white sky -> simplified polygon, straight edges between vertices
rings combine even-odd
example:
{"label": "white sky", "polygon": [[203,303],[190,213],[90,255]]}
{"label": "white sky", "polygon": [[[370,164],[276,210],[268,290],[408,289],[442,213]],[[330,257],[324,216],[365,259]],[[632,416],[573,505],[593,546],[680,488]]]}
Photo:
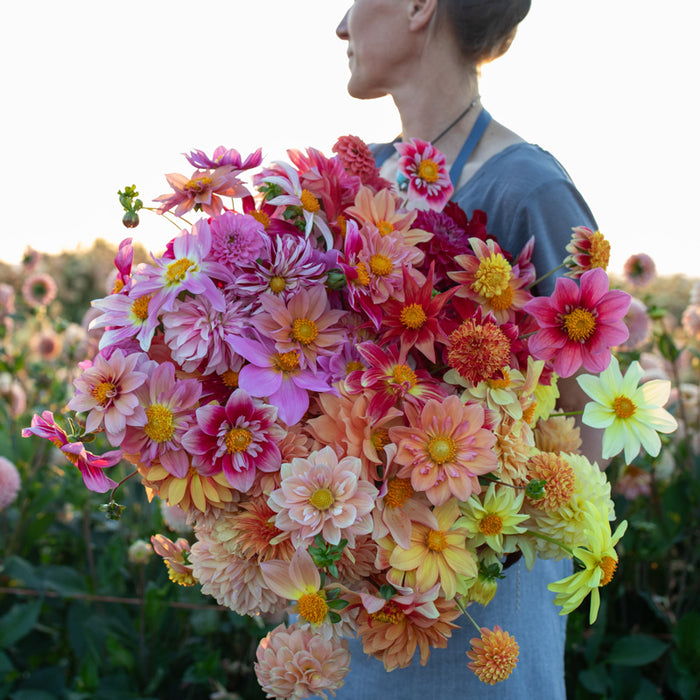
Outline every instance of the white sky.
{"label": "white sky", "polygon": [[[390,99],[359,103],[344,92],[348,74],[345,46],[333,33],[350,0],[267,0],[260,2],[208,0],[197,5],[183,0],[122,0],[116,4],[82,0],[28,0],[3,4],[0,14],[0,59],[3,70],[2,180],[3,220],[0,259],[17,263],[26,245],[49,253],[89,244],[97,236],[116,243],[129,234],[157,253],[175,228],[147,212],[133,233],[123,228],[117,190],[135,183],[145,203],[168,190],[165,172],[192,173],[181,153],[199,148],[209,152],[220,144],[246,154],[261,145],[268,159],[283,157],[285,148],[315,146],[328,154],[337,136],[351,132],[369,141],[389,140],[398,132],[398,121]],[[661,274],[683,273],[697,278],[700,247],[697,215],[700,153],[697,124],[698,58],[696,44],[700,5],[696,0],[533,0],[533,7],[509,53],[484,70],[481,88],[483,102],[496,119],[558,156],[589,203],[602,231],[613,244],[612,271],[619,271],[628,255],[645,251],[653,257]]]}

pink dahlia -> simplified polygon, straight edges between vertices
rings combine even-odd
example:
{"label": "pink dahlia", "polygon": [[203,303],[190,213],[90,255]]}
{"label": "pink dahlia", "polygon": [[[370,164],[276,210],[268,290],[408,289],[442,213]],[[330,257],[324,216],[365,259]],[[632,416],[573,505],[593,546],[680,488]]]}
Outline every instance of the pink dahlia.
{"label": "pink dahlia", "polygon": [[377,181],[379,176],[374,157],[369,147],[363,140],[356,136],[352,135],[340,136],[331,149],[337,156],[346,172],[360,178],[363,184]]}
{"label": "pink dahlia", "polygon": [[176,379],[174,365],[169,362],[159,364],[154,361],[147,361],[140,368],[149,374],[147,381],[135,390],[142,412],[142,419],[126,427],[126,432],[122,444],[124,451],[133,455],[138,455],[141,463],[148,467],[153,461],[157,461],[171,474],[179,478],[184,478],[190,467],[190,461],[182,445],[182,437],[195,421],[195,410],[201,394],[201,383],[195,379]]}
{"label": "pink dahlia", "polygon": [[250,363],[241,368],[238,378],[238,385],[254,397],[266,397],[271,404],[277,407],[279,419],[288,425],[292,425],[302,419],[309,406],[309,391],[332,391],[326,376],[314,373],[313,369],[301,367],[299,353],[295,350],[283,353],[277,351],[271,341],[229,336],[226,338],[235,351]]}
{"label": "pink dahlia", "polygon": [[172,359],[180,365],[186,373],[198,371],[205,376],[213,373],[222,374],[231,369],[240,369],[240,359],[226,340],[227,335],[243,333],[248,324],[248,314],[244,302],[235,299],[232,294],[227,293],[225,310],[216,310],[205,296],[198,296],[176,301],[172,311],[163,314],[164,339],[170,350]]}
{"label": "pink dahlia", "polygon": [[432,505],[441,505],[454,495],[459,501],[466,501],[472,493],[481,493],[478,476],[495,470],[499,464],[493,448],[496,440],[494,433],[484,427],[485,416],[483,407],[479,404],[462,404],[460,398],[453,395],[441,401],[429,400],[420,412],[409,403],[404,408],[409,425],[390,428],[389,433],[390,439],[399,446],[395,461],[403,467],[396,473],[399,478],[410,478],[413,490],[425,492]]}
{"label": "pink dahlia", "polygon": [[234,149],[227,149],[223,146],[218,146],[214,151],[211,157],[207,156],[202,150],[194,150],[184,156],[193,167],[201,169],[215,169],[223,166],[227,166],[237,173],[239,172],[257,167],[262,163],[262,149],[258,149],[244,159],[238,151]]}
{"label": "pink dahlia", "polygon": [[117,483],[105,475],[103,470],[113,466],[120,462],[123,456],[121,450],[109,451],[101,455],[96,455],[86,450],[82,442],[71,442],[64,430],[57,425],[52,412],[44,410],[40,416],[36,414],[32,418],[30,427],[22,429],[22,437],[29,437],[33,435],[46,439],[53,443],[71,463],[79,469],[85,484],[88,489],[96,492],[103,493],[115,487]]}
{"label": "pink dahlia", "polygon": [[6,508],[13,503],[17,496],[21,487],[21,481],[19,472],[16,466],[6,458],[0,455],[0,511]]}
{"label": "pink dahlia", "polygon": [[629,332],[629,337],[620,348],[621,350],[628,351],[636,350],[646,344],[651,337],[652,329],[652,321],[645,303],[636,297],[631,297],[630,302],[630,306],[623,320]]}
{"label": "pink dahlia", "polygon": [[302,288],[286,302],[273,295],[265,295],[260,299],[263,312],[255,317],[254,322],[256,329],[265,336],[272,339],[278,352],[283,353],[294,351],[298,353],[301,367],[315,367],[318,355],[332,355],[336,353],[344,341],[344,330],[336,324],[348,313],[339,309],[332,309],[325,286],[317,285],[306,289]]}
{"label": "pink dahlia", "polygon": [[630,296],[621,290],[610,290],[607,274],[599,267],[582,274],[579,287],[573,279],[557,278],[555,289],[550,297],[537,297],[525,305],[525,312],[535,318],[540,329],[528,339],[530,351],[536,359],[553,360],[554,371],[561,377],[570,377],[582,366],[590,372],[601,372],[607,368],[611,357],[610,348],[621,344],[628,338],[628,331],[623,319],[630,305]]}
{"label": "pink dahlia", "polygon": [[693,338],[700,339],[700,303],[691,304],[684,309],[681,320],[683,328],[688,335]]}
{"label": "pink dahlia", "polygon": [[56,297],[58,289],[56,283],[51,275],[44,273],[35,273],[28,276],[25,280],[22,286],[22,294],[26,302],[30,307],[35,308],[48,306]]}
{"label": "pink dahlia", "polygon": [[232,487],[241,492],[247,492],[254,482],[256,469],[266,472],[276,471],[281,465],[281,456],[277,441],[283,437],[285,431],[276,423],[277,409],[252,397],[241,388],[232,393],[225,406],[210,404],[198,408],[196,412],[197,422],[182,438],[182,445],[193,457],[193,463],[202,475],[210,475],[222,470]]}
{"label": "pink dahlia", "polygon": [[114,286],[113,293],[119,293],[123,289],[128,287],[131,277],[131,272],[133,263],[134,251],[132,243],[132,238],[126,238],[121,241],[119,245],[118,251],[114,259],[114,263],[116,270],[116,275],[114,279]]}
{"label": "pink dahlia", "polygon": [[147,374],[137,370],[138,361],[147,357],[144,353],[125,355],[120,349],[116,349],[107,360],[103,355],[97,355],[93,363],[81,363],[84,372],[73,381],[77,392],[67,405],[68,409],[78,412],[87,412],[85,431],[89,433],[98,431],[103,424],[107,438],[112,445],[119,446],[124,437],[126,425],[145,420],[145,416],[134,392],[147,380]]}
{"label": "pink dahlia", "polygon": [[627,281],[636,287],[642,287],[647,285],[656,277],[656,267],[652,258],[648,255],[643,253],[630,256],[625,262],[623,268],[623,273]]}
{"label": "pink dahlia", "polygon": [[334,695],[334,691],[342,687],[350,666],[350,654],[347,648],[347,642],[331,639],[325,639],[308,628],[301,628],[295,624],[288,627],[279,625],[260,641],[256,654],[255,672],[261,688],[267,693],[267,697],[283,700],[298,700],[312,696],[319,696],[327,700],[326,691]]}
{"label": "pink dahlia", "polygon": [[264,226],[253,216],[228,211],[210,220],[212,238],[210,256],[215,261],[231,268],[236,268],[257,258],[262,250],[267,236]]}
{"label": "pink dahlia", "polygon": [[291,532],[294,543],[310,542],[319,533],[330,544],[338,544],[341,538],[347,539],[352,548],[355,543],[355,535],[371,533],[372,525],[371,513],[378,491],[371,482],[361,479],[361,459],[354,457],[345,457],[339,461],[334,450],[329,445],[319,451],[311,453],[308,458],[296,458],[281,467],[281,486],[270,494],[269,505],[277,513],[275,524],[280,530]]}
{"label": "pink dahlia", "polygon": [[407,193],[410,200],[425,201],[429,208],[440,211],[445,205],[454,191],[445,163],[445,156],[428,142],[413,137],[409,142],[399,142],[395,146],[400,156],[398,164],[398,172],[408,180],[408,188]]}

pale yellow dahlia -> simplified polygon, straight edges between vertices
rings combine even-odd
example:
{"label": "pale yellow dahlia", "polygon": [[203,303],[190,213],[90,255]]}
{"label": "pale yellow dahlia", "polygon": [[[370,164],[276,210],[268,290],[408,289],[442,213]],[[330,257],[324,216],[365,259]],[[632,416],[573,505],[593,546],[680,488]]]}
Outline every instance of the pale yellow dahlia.
{"label": "pale yellow dahlia", "polygon": [[564,453],[579,453],[582,443],[580,435],[580,429],[576,426],[574,417],[552,415],[547,419],[540,419],[537,423],[534,431],[535,445],[541,452]]}

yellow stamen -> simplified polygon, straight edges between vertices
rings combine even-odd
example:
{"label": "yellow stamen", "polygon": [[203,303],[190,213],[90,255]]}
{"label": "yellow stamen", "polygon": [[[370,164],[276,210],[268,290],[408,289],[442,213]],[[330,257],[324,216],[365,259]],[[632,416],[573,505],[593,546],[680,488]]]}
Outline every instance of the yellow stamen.
{"label": "yellow stamen", "polygon": [[572,311],[563,317],[563,327],[570,340],[577,342],[583,342],[589,339],[593,334],[596,328],[596,323],[595,318],[592,313],[585,309],[581,308],[577,308]]}
{"label": "yellow stamen", "polygon": [[145,295],[139,297],[132,302],[130,311],[134,316],[142,321],[148,320],[148,312],[149,302],[152,295]]}
{"label": "yellow stamen", "polygon": [[501,517],[493,513],[489,513],[479,521],[479,530],[485,535],[496,535],[501,533],[503,528],[503,522]]}
{"label": "yellow stamen", "polygon": [[314,341],[318,335],[318,330],[314,321],[306,318],[302,318],[300,319],[295,319],[292,328],[292,338],[304,345],[308,345]]}
{"label": "yellow stamen", "polygon": [[275,369],[282,372],[292,372],[300,368],[299,359],[299,355],[297,351],[290,351],[283,353],[279,353],[275,355],[273,360]]}
{"label": "yellow stamen", "polygon": [[158,403],[150,405],[146,410],[146,414],[148,421],[144,429],[145,434],[154,442],[162,443],[171,439],[174,433],[174,426],[173,413],[164,405]]}
{"label": "yellow stamen", "polygon": [[370,257],[370,271],[377,276],[387,276],[393,271],[393,264],[391,259],[384,255],[380,254],[376,254]]}
{"label": "yellow stamen", "polygon": [[334,504],[335,499],[331,491],[326,488],[320,488],[313,493],[309,499],[309,503],[314,506],[317,510],[324,511],[330,508]]}
{"label": "yellow stamen", "polygon": [[266,231],[270,224],[270,217],[264,212],[256,210],[252,210],[254,211],[248,212],[252,217],[262,224]]}
{"label": "yellow stamen", "polygon": [[486,380],[488,386],[492,389],[507,389],[511,384],[511,379],[510,374],[507,368],[501,369],[502,378],[494,378]]}
{"label": "yellow stamen", "polygon": [[413,496],[415,492],[409,479],[391,478],[387,484],[387,492],[383,499],[385,507],[394,508],[398,508],[403,506],[405,502]]}
{"label": "yellow stamen", "polygon": [[609,556],[605,556],[599,563],[599,566],[603,572],[603,578],[602,576],[599,586],[605,586],[613,579],[617,566],[617,560]]}
{"label": "yellow stamen", "polygon": [[124,282],[120,279],[116,279],[114,283],[113,289],[112,293],[115,294],[120,292],[124,287]]}
{"label": "yellow stamen", "polygon": [[185,184],[184,189],[188,191],[198,193],[204,190],[212,184],[212,179],[206,175],[201,177],[191,179]]}
{"label": "yellow stamen", "polygon": [[471,286],[472,290],[479,295],[488,299],[502,295],[509,286],[509,282],[511,278],[511,266],[505,258],[499,253],[495,253],[490,256],[481,260],[479,267],[475,275],[475,280]]}
{"label": "yellow stamen", "polygon": [[423,159],[419,165],[417,175],[423,180],[428,183],[438,182],[439,177],[439,167],[432,159]]}
{"label": "yellow stamen", "polygon": [[432,551],[440,552],[447,548],[447,541],[443,532],[438,530],[430,530],[427,535],[425,543],[428,549]]}
{"label": "yellow stamen", "polygon": [[448,436],[438,435],[431,438],[428,444],[428,454],[432,461],[439,465],[443,464],[450,461],[455,457],[457,449],[454,440]]}
{"label": "yellow stamen", "polygon": [[246,450],[252,441],[252,435],[249,430],[241,428],[233,428],[226,433],[225,442],[228,454],[242,452]]}
{"label": "yellow stamen", "polygon": [[373,446],[377,451],[381,451],[386,445],[390,443],[389,434],[388,430],[384,428],[378,428],[371,433],[371,437],[370,439]]}
{"label": "yellow stamen", "polygon": [[328,613],[328,606],[323,596],[319,593],[302,594],[298,600],[299,614],[308,622],[315,625],[321,624]]}
{"label": "yellow stamen", "polygon": [[320,210],[320,205],[319,201],[312,193],[305,189],[304,189],[301,194],[300,198],[302,206],[305,210],[311,213],[314,213]]}
{"label": "yellow stamen", "polygon": [[423,308],[420,304],[414,303],[404,307],[401,311],[400,316],[401,322],[406,328],[416,330],[422,327],[426,321],[427,317]]}
{"label": "yellow stamen", "polygon": [[514,291],[509,284],[502,293],[494,296],[489,299],[489,302],[492,308],[497,311],[507,310],[512,307],[514,296]]}
{"label": "yellow stamen", "polygon": [[613,408],[615,413],[619,418],[626,419],[631,417],[636,412],[636,407],[632,400],[624,396],[620,396],[614,399]]}
{"label": "yellow stamen", "polygon": [[382,220],[376,223],[377,228],[381,236],[383,237],[393,232],[395,229],[392,223],[386,220]]}
{"label": "yellow stamen", "polygon": [[368,286],[370,282],[370,278],[367,269],[367,267],[364,262],[359,262],[357,266],[357,271],[358,275],[354,282],[356,284],[363,286]]}
{"label": "yellow stamen", "polygon": [[182,586],[187,587],[195,585],[197,581],[194,577],[191,572],[183,572],[175,571],[169,561],[165,560],[165,564],[167,569],[170,580]]}
{"label": "yellow stamen", "polygon": [[239,372],[232,370],[227,370],[222,374],[220,375],[222,381],[226,387],[234,389],[238,387]]}
{"label": "yellow stamen", "polygon": [[348,375],[351,371],[360,370],[364,369],[364,365],[358,361],[349,361],[346,365],[345,371]]}
{"label": "yellow stamen", "polygon": [[270,279],[269,286],[271,292],[275,294],[279,294],[285,290],[286,286],[286,281],[284,277],[280,276],[274,276]]}
{"label": "yellow stamen", "polygon": [[408,382],[412,388],[417,382],[417,376],[413,370],[408,365],[402,364],[398,364],[393,367],[392,373],[394,380],[398,383]]}
{"label": "yellow stamen", "polygon": [[96,401],[101,405],[106,404],[108,400],[114,398],[116,395],[116,387],[114,384],[107,382],[101,382],[91,389],[91,394]]}
{"label": "yellow stamen", "polygon": [[389,599],[382,609],[369,615],[370,619],[377,622],[395,624],[401,622],[405,617],[405,613],[397,604],[390,600]]}
{"label": "yellow stamen", "polygon": [[186,258],[181,258],[168,265],[165,276],[167,281],[172,285],[182,282],[189,270],[196,271],[196,263]]}
{"label": "yellow stamen", "polygon": [[609,264],[610,252],[611,249],[610,244],[598,230],[591,236],[590,243],[590,267],[593,268],[599,267],[605,270]]}

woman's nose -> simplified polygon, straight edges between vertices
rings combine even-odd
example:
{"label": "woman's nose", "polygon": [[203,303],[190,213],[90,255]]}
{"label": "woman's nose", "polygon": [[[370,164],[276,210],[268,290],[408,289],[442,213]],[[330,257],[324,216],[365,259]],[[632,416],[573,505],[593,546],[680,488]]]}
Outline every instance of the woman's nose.
{"label": "woman's nose", "polygon": [[347,28],[347,21],[350,10],[349,8],[336,28],[336,34],[339,38],[343,40],[348,40],[349,36]]}

